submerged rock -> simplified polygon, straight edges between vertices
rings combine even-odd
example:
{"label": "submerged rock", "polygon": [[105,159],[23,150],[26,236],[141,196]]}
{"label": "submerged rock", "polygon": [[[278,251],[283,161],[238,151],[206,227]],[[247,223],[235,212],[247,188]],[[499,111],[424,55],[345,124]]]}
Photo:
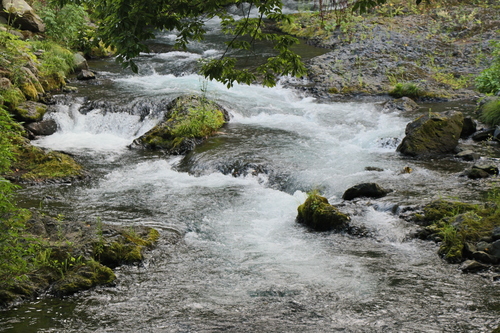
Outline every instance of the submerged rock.
{"label": "submerged rock", "polygon": [[342,197],[345,200],[352,200],[359,197],[378,198],[384,197],[392,191],[384,189],[375,183],[363,183],[354,186],[345,191]]}
{"label": "submerged rock", "polygon": [[200,96],[189,95],[179,97],[175,99],[167,105],[167,111],[162,122],[142,136],[132,142],[129,148],[149,149],[156,150],[162,150],[169,154],[179,155],[184,154],[195,148],[195,146],[205,141],[207,137],[211,136],[219,130],[229,119],[229,114],[223,107],[214,102]]}
{"label": "submerged rock", "polygon": [[452,153],[458,144],[463,125],[463,116],[461,112],[457,112],[449,116],[433,114],[425,115],[408,124],[405,131],[406,135],[401,144],[398,146],[397,151],[405,155],[416,157],[419,156],[426,156],[440,154]]}
{"label": "submerged rock", "polygon": [[304,224],[316,231],[331,231],[329,230],[341,231],[346,230],[349,226],[350,217],[347,215],[342,213],[335,207],[329,204],[326,198],[312,192],[308,197],[304,203],[298,207],[298,214],[296,219],[298,223]]}

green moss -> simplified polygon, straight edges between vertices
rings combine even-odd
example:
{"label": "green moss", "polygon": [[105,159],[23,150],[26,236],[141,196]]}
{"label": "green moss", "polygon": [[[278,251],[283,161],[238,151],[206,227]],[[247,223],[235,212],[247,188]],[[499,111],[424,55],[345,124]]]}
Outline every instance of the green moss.
{"label": "green moss", "polygon": [[14,109],[13,113],[15,117],[18,121],[25,122],[33,122],[42,120],[42,119],[46,112],[48,107],[46,105],[29,101],[28,102],[22,103]]}
{"label": "green moss", "polygon": [[489,198],[489,203],[483,206],[469,204],[465,203],[440,200],[432,202],[424,207],[425,216],[423,220],[427,223],[431,223],[426,227],[427,232],[437,236],[441,241],[439,252],[447,261],[455,263],[463,260],[463,251],[465,243],[472,243],[477,242],[482,238],[490,236],[492,231],[496,226],[500,226],[500,209],[498,208],[499,196],[497,195]]}
{"label": "green moss", "polygon": [[316,191],[309,193],[308,197],[304,203],[298,207],[298,211],[297,222],[305,224],[313,229],[318,231],[339,230],[345,229],[350,218],[346,215],[340,212],[333,206],[329,204],[327,199],[321,196]]}
{"label": "green moss", "polygon": [[140,138],[136,140],[139,145],[151,149],[161,149],[173,151],[179,149],[181,152],[185,143],[193,140],[200,140],[214,134],[225,122],[225,116],[217,104],[202,97],[194,96],[182,96],[173,101],[169,106],[169,110],[163,123],[155,127]]}
{"label": "green moss", "polygon": [[11,176],[22,181],[27,181],[31,182],[36,181],[53,180],[62,179],[70,177],[78,177],[83,175],[83,168],[71,157],[63,153],[52,151],[46,152],[40,148],[31,145],[27,143],[23,143],[18,146],[16,150],[17,158],[17,162],[12,165],[12,171]]}
{"label": "green moss", "polygon": [[97,259],[103,264],[108,266],[115,267],[122,264],[128,264],[141,261],[143,258],[142,254],[142,250],[143,246],[131,243],[125,244],[121,242],[116,241],[109,244],[104,245],[100,254]]}
{"label": "green moss", "polygon": [[18,105],[26,100],[26,98],[23,93],[19,88],[15,87],[11,87],[8,89],[0,89],[0,105],[5,105],[8,109],[12,110],[16,108]]}
{"label": "green moss", "polygon": [[76,267],[65,275],[64,277],[55,283],[53,292],[58,295],[69,295],[79,291],[86,290],[98,285],[108,284],[114,281],[117,278],[111,269],[95,261],[91,260],[84,264]]}

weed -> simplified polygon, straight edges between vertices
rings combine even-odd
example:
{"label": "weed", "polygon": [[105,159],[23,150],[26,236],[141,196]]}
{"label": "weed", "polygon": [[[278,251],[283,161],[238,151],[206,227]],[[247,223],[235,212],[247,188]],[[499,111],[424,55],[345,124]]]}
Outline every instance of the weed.
{"label": "weed", "polygon": [[405,97],[416,98],[420,97],[424,94],[419,86],[419,85],[412,82],[408,82],[404,83],[396,83],[396,84],[393,89],[389,92],[389,96],[390,95],[397,98]]}

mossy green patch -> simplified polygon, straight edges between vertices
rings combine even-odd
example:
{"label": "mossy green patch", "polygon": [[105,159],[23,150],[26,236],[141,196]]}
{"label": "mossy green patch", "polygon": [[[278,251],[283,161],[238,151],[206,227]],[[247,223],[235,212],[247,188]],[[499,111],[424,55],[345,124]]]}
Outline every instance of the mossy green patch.
{"label": "mossy green patch", "polygon": [[31,145],[25,142],[16,148],[17,161],[12,166],[12,171],[9,176],[22,182],[37,182],[49,180],[55,180],[75,177],[79,177],[83,175],[83,168],[73,158],[66,154],[60,152],[52,151],[46,152],[42,149]]}
{"label": "mossy green patch", "polygon": [[58,295],[69,295],[79,291],[89,289],[98,285],[108,284],[114,281],[117,278],[111,269],[93,260],[90,260],[66,273],[65,276],[55,283],[53,290],[54,293]]}
{"label": "mossy green patch", "polygon": [[425,228],[427,232],[432,235],[436,235],[441,242],[439,252],[447,261],[455,263],[463,261],[463,251],[466,243],[473,243],[490,236],[492,231],[496,226],[500,226],[500,222],[499,195],[489,197],[489,202],[484,205],[477,205],[459,202],[454,202],[442,200],[435,201],[425,206],[423,221],[428,224]]}
{"label": "mossy green patch", "polygon": [[308,197],[304,203],[298,207],[297,222],[305,224],[315,230],[320,231],[336,230],[338,231],[346,229],[348,225],[348,221],[350,220],[349,216],[340,212],[333,206],[329,204],[327,198],[320,196],[316,191],[309,193]]}

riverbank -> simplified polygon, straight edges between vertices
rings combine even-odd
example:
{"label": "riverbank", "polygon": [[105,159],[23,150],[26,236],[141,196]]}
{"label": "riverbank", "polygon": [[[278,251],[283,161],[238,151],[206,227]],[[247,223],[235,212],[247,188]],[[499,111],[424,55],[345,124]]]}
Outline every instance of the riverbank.
{"label": "riverbank", "polygon": [[475,79],[480,72],[491,65],[493,47],[491,43],[500,40],[500,19],[498,15],[498,6],[495,2],[469,3],[454,2],[449,4],[442,3],[416,6],[411,2],[405,4],[398,1],[394,1],[373,9],[372,13],[360,17],[346,12],[339,14],[326,12],[324,20],[316,13],[305,12],[293,15],[292,24],[283,23],[279,26],[285,32],[305,39],[312,44],[332,50],[324,55],[315,58],[307,63],[308,74],[306,83],[298,82],[290,84],[324,100],[344,100],[362,96],[386,96],[399,85],[410,83],[418,88],[418,98],[423,101],[444,101],[466,99],[476,99],[480,96],[475,87]]}

